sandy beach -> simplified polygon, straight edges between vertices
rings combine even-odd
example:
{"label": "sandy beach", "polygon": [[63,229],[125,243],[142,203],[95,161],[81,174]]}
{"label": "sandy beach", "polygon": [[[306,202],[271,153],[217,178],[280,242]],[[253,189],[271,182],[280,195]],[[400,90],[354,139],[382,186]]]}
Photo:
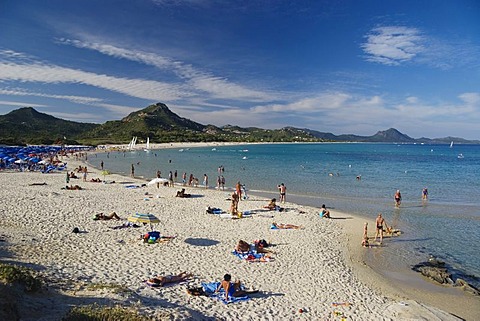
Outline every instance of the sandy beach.
{"label": "sandy beach", "polygon": [[[460,320],[452,314],[472,321],[480,317],[478,299],[459,292],[448,292],[427,300],[419,294],[408,292],[407,288],[394,288],[365,265],[362,258],[365,250],[360,245],[363,220],[355,217],[347,220],[320,219],[317,209],[286,202],[284,212],[263,210],[266,199],[253,196],[239,204],[239,211],[250,211],[252,215],[239,219],[222,218],[205,212],[207,205],[229,211],[229,191],[186,187],[186,192],[192,194],[192,198],[175,198],[176,191],[182,186],[158,188],[154,185],[138,188],[127,188],[128,185],[142,185],[147,181],[112,174],[105,177],[111,184],[84,182],[80,179],[71,179],[70,184],[79,184],[83,190],[65,190],[65,172],[46,174],[36,173],[2,172],[0,176],[3,202],[0,206],[0,233],[5,242],[1,242],[1,262],[31,267],[47,280],[46,289],[27,301],[17,301],[22,320],[60,320],[71,307],[95,303],[109,305],[118,304],[135,307],[144,314],[163,320],[342,320],[427,320]],[[227,305],[214,298],[186,294],[186,283],[157,288],[149,287],[144,281],[152,276],[177,274],[183,271],[194,273],[189,285],[218,281],[227,273],[259,291],[248,300]],[[262,238],[274,245],[273,261],[248,263],[231,254],[239,238],[248,242]],[[161,221],[153,227],[163,235],[175,237],[160,243],[146,244],[139,237],[150,230],[148,225],[135,228],[111,229],[127,222],[127,217],[136,213],[152,213]],[[271,230],[272,221],[304,226],[298,230]],[[92,220],[93,215],[102,212],[106,214],[115,211],[122,220]],[[463,299],[470,308],[463,308],[453,302],[442,304],[450,297]],[[88,178],[103,178],[100,170],[89,167]],[[125,291],[114,291],[115,287],[94,289],[88,285],[109,284],[120,287]],[[67,164],[70,171],[84,163],[70,159]],[[349,214],[334,211],[332,217],[353,217]],[[76,226],[82,233],[71,233]]]}

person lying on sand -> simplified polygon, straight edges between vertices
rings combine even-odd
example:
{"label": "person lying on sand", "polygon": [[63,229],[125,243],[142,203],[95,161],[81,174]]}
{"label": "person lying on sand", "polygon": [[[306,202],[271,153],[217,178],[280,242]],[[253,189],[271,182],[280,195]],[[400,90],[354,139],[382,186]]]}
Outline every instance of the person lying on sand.
{"label": "person lying on sand", "polygon": [[41,183],[32,183],[28,185],[30,186],[40,186],[47,185],[47,183],[45,182]]}
{"label": "person lying on sand", "polygon": [[115,219],[120,220],[120,217],[114,212],[113,212],[108,215],[102,214],[104,213],[99,213],[94,215],[93,220],[108,220]]}
{"label": "person lying on sand", "polygon": [[241,289],[241,282],[238,280],[234,282],[230,282],[231,280],[231,275],[229,274],[225,274],[223,280],[215,291],[215,293],[217,293],[223,288],[225,292],[225,299],[228,300],[230,295],[232,297],[237,297],[244,296],[248,294],[257,293],[258,291],[259,290],[250,291],[246,291]]}
{"label": "person lying on sand", "polygon": [[100,178],[93,178],[89,180],[91,181],[89,182],[102,182]]}
{"label": "person lying on sand", "polygon": [[276,229],[299,229],[303,228],[303,226],[299,226],[291,224],[285,224],[273,222],[272,225],[273,228]]}
{"label": "person lying on sand", "polygon": [[185,272],[181,272],[180,274],[176,275],[161,276],[157,276],[153,278],[148,279],[148,283],[153,286],[164,286],[165,284],[181,282],[186,280],[192,277],[194,275],[193,274]]}
{"label": "person lying on sand", "polygon": [[74,185],[74,186],[72,185],[68,186],[68,185],[64,188],[61,189],[72,190],[83,190],[81,189],[83,188],[78,185]]}
{"label": "person lying on sand", "polygon": [[[272,251],[264,248],[269,245],[268,244],[265,240],[258,240],[260,241],[255,241],[253,245],[253,249],[258,253],[275,253]],[[239,240],[234,250],[240,253],[244,253],[249,252],[252,248],[250,244],[245,241],[241,240]]]}

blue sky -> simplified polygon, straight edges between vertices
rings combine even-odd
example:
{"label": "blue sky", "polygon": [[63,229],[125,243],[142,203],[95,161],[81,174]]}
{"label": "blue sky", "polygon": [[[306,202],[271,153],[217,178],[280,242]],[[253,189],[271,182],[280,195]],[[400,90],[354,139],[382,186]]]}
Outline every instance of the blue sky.
{"label": "blue sky", "polygon": [[116,120],[156,102],[163,102],[175,113],[203,124],[251,126],[270,128],[291,126],[341,134],[373,135],[377,131],[393,127],[415,138],[455,136],[480,140],[480,2],[475,0],[398,1],[372,0],[295,1],[269,0],[244,1],[208,0],[88,0],[76,1],[54,0],[0,0],[0,115],[27,105],[62,119],[99,123]]}

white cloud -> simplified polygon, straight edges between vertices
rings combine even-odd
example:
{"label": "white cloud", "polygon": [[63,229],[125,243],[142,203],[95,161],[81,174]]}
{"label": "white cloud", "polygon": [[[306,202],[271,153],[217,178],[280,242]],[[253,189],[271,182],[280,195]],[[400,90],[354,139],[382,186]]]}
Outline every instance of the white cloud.
{"label": "white cloud", "polygon": [[477,108],[480,107],[480,94],[478,93],[465,93],[460,95],[459,96],[460,100],[461,100],[467,104],[470,105],[476,105]]}
{"label": "white cloud", "polygon": [[422,43],[424,38],[417,29],[400,26],[388,26],[375,28],[366,36],[367,42],[361,46],[365,53],[367,54],[366,59],[370,61],[388,65],[398,65],[403,62],[409,61],[416,57],[420,53],[424,50]]}
{"label": "white cloud", "polygon": [[140,50],[126,49],[111,45],[94,42],[66,39],[58,39],[58,43],[96,51],[108,56],[132,61],[155,67],[161,70],[166,70],[172,72],[185,82],[185,86],[190,90],[199,94],[207,93],[211,98],[230,99],[234,100],[241,99],[256,101],[267,101],[273,99],[271,95],[263,91],[248,88],[242,85],[231,82],[228,79],[212,75],[206,72],[201,71],[188,64],[150,52],[145,52]]}
{"label": "white cloud", "polygon": [[75,103],[86,104],[90,104],[100,102],[103,100],[98,98],[80,96],[70,95],[53,95],[41,93],[30,92],[23,89],[0,89],[0,94],[6,95],[17,96],[31,96],[48,98],[61,99],[70,101]]}
{"label": "white cloud", "polygon": [[35,104],[23,102],[5,101],[0,101],[0,105],[12,106],[25,107],[39,107],[37,108],[43,107],[47,107],[49,106],[39,104]]}
{"label": "white cloud", "polygon": [[7,81],[34,82],[56,84],[62,83],[79,84],[89,85],[119,93],[133,97],[157,101],[170,101],[189,96],[190,94],[184,86],[148,80],[120,78],[78,70],[51,65],[39,64],[12,64],[0,63],[0,80]]}

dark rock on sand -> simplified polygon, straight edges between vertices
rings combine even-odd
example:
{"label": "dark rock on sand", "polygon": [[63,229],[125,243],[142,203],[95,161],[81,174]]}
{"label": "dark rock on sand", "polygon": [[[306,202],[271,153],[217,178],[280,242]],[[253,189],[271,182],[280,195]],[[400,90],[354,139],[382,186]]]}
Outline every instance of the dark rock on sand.
{"label": "dark rock on sand", "polygon": [[454,281],[451,273],[449,273],[447,268],[445,262],[439,260],[431,256],[428,261],[419,263],[411,268],[415,271],[441,284],[450,285],[461,288],[465,291],[470,293],[474,295],[480,295],[480,291],[464,280],[460,278],[458,278]]}

